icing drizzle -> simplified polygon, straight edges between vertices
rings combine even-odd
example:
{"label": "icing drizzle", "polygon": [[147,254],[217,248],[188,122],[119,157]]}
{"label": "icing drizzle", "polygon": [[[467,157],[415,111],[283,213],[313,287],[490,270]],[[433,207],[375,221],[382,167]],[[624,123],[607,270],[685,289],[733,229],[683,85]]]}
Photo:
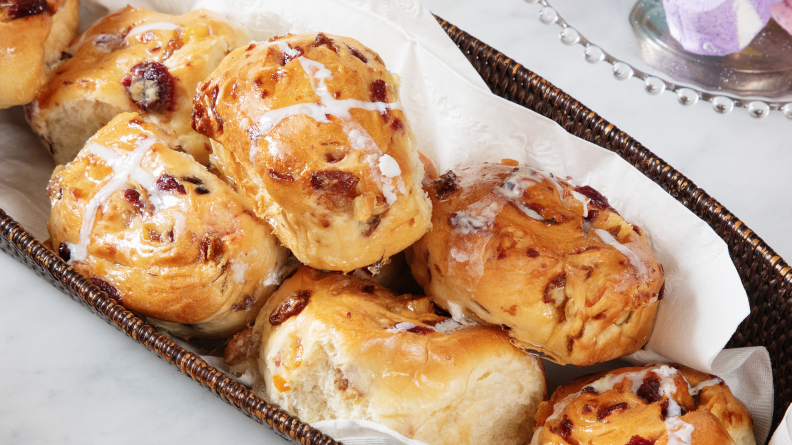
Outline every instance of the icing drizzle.
{"label": "icing drizzle", "polygon": [[401,322],[397,323],[391,328],[386,329],[387,332],[391,333],[408,332],[412,329],[414,329],[417,325],[414,324],[409,322]]}
{"label": "icing drizzle", "polygon": [[[351,115],[350,110],[354,108],[385,113],[390,110],[404,110],[400,102],[387,103],[383,102],[370,102],[352,99],[337,100],[327,89],[326,81],[332,78],[332,72],[321,63],[307,58],[299,51],[291,48],[285,40],[269,43],[276,46],[286,55],[299,62],[310,80],[313,91],[320,99],[318,103],[302,103],[268,111],[261,116],[256,124],[259,134],[268,134],[284,119],[298,115],[304,115],[322,123],[329,123],[328,115],[339,119],[352,147],[364,154],[364,158],[369,165],[373,175],[389,206],[397,200],[396,190],[404,195],[406,191],[399,166],[392,157],[382,152],[368,133]],[[250,159],[254,161],[257,148],[251,147]]]}
{"label": "icing drizzle", "polygon": [[175,31],[180,32],[183,28],[180,26],[170,22],[155,22],[151,23],[147,23],[134,27],[126,34],[125,41],[136,35],[144,33],[150,31],[160,31],[158,30]]}
{"label": "icing drizzle", "polygon": [[626,246],[620,243],[607,231],[600,229],[594,229],[594,231],[601,239],[603,243],[610,245],[626,256],[627,256],[630,262],[637,270],[640,275],[648,276],[649,272],[645,264],[638,256],[638,255]]}
{"label": "icing drizzle", "polygon": [[[126,42],[132,37],[150,31],[174,31],[181,32],[183,28],[175,23],[169,22],[153,22],[136,26],[129,31],[122,41]],[[103,36],[117,36],[114,34],[97,34],[88,36],[90,29],[81,34],[80,38],[66,49],[69,53],[74,54],[87,42],[89,38],[93,41],[95,46],[104,52],[110,52],[100,43]],[[209,27],[210,35],[213,35],[212,27],[207,24]]]}
{"label": "icing drizzle", "polygon": [[705,387],[723,384],[725,382],[720,378],[716,377],[714,378],[700,383],[694,387],[690,388],[690,392],[691,396],[698,395]]}
{"label": "icing drizzle", "polygon": [[[554,185],[561,199],[569,188],[561,184],[554,175],[526,166],[521,166],[508,175],[501,186],[495,188],[493,193],[474,203],[464,210],[456,212],[452,217],[452,223],[455,235],[467,238],[462,244],[464,248],[451,248],[449,252],[451,259],[458,263],[467,263],[466,269],[471,278],[478,280],[483,273],[484,260],[483,255],[489,240],[493,235],[491,229],[497,217],[508,203],[512,204],[523,214],[538,221],[544,221],[543,217],[536,211],[522,204],[521,199],[525,191],[530,187],[540,183],[546,179]],[[587,205],[589,200],[581,195],[577,197],[573,191],[572,196],[581,201],[584,206],[584,217],[588,214]]]}
{"label": "icing drizzle", "polygon": [[[692,445],[691,436],[696,427],[685,422],[680,418],[682,414],[681,407],[672,397],[676,392],[675,377],[680,376],[687,384],[691,395],[697,394],[704,387],[719,384],[723,381],[718,377],[701,383],[695,387],[691,388],[688,381],[678,370],[666,365],[635,372],[618,374],[610,374],[584,386],[593,388],[598,394],[613,389],[615,385],[629,378],[632,384],[631,388],[626,388],[636,395],[648,373],[654,373],[660,380],[659,393],[660,397],[666,396],[668,401],[667,417],[665,422],[669,445]],[[583,389],[577,392],[569,395],[554,405],[553,413],[546,419],[545,423],[559,419],[567,405],[583,393]],[[538,429],[534,437],[538,437],[540,432]]]}
{"label": "icing drizzle", "polygon": [[[148,192],[150,201],[154,208],[155,213],[162,209],[180,206],[181,200],[169,193],[158,190],[155,176],[141,167],[141,163],[152,146],[162,142],[154,138],[146,137],[137,140],[136,148],[124,156],[120,156],[110,149],[99,144],[92,143],[85,148],[87,152],[101,158],[113,171],[113,177],[101,187],[87,203],[85,209],[80,230],[80,236],[78,244],[65,243],[72,253],[68,264],[72,264],[76,261],[84,261],[87,257],[87,251],[96,216],[100,206],[104,211],[108,198],[115,192],[125,190],[129,188],[128,182],[133,180]],[[183,232],[186,222],[184,214],[180,212],[174,212],[174,234],[177,235]]]}

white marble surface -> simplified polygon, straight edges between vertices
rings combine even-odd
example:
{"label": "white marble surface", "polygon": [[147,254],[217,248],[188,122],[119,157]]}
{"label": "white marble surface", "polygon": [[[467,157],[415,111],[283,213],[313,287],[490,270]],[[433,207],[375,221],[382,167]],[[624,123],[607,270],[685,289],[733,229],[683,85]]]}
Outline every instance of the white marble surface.
{"label": "white marble surface", "polygon": [[[58,291],[21,264],[0,253],[0,282],[3,290],[4,310],[0,312],[0,355],[3,359],[3,377],[0,387],[0,444],[184,443],[213,444],[222,442],[268,444],[286,443],[269,431],[241,414]],[[792,214],[792,177],[786,172],[792,160],[792,122],[777,114],[759,122],[738,111],[724,117],[715,114],[703,103],[689,109],[680,107],[671,93],[651,98],[644,93],[640,82],[616,83],[605,64],[591,66],[582,61],[581,47],[565,47],[557,41],[558,28],[543,26],[536,18],[538,8],[518,0],[427,0],[428,8],[536,71],[646,145],[726,205],[782,255],[792,259],[792,240],[783,232]]]}

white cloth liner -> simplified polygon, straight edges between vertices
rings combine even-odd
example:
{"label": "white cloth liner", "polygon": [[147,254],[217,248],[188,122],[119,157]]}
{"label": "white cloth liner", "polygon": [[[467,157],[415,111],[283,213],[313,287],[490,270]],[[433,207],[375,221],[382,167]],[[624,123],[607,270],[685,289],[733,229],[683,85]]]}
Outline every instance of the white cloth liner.
{"label": "white cloth liner", "polygon": [[792,405],[789,406],[781,423],[772,437],[768,445],[792,445]]}
{"label": "white cloth liner", "polygon": [[[772,376],[767,353],[761,348],[720,351],[749,311],[748,299],[729,256],[727,246],[709,226],[616,154],[572,136],[553,122],[533,112],[491,94],[483,81],[418,0],[228,0],[220,3],[207,0],[141,0],[130,4],[169,13],[182,13],[200,7],[211,9],[247,26],[256,40],[289,33],[319,31],[353,37],[380,53],[390,70],[402,76],[401,98],[421,150],[433,158],[442,172],[455,166],[511,158],[562,176],[572,176],[577,184],[590,185],[602,192],[627,220],[643,228],[666,272],[666,297],[660,305],[654,332],[644,351],[630,358],[634,361],[672,361],[723,377],[754,414],[758,443],[765,441],[772,416]],[[40,239],[45,239],[49,204],[43,189],[55,164],[27,127],[20,107],[0,112],[0,206]],[[83,0],[81,30],[103,14],[125,7],[127,0]],[[339,435],[351,431],[346,422],[332,426]]]}

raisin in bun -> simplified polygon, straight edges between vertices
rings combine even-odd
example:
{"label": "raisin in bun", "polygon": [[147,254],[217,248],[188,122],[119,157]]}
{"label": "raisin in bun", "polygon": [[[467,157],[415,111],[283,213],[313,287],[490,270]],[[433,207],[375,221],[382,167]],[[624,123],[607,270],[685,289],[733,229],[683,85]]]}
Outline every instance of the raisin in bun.
{"label": "raisin in bun", "polygon": [[417,281],[435,302],[456,316],[458,311],[483,323],[507,326],[514,343],[524,349],[541,353],[561,364],[588,365],[616,358],[637,351],[648,339],[654,323],[658,300],[662,298],[663,270],[649,248],[643,230],[624,221],[603,196],[590,187],[575,187],[547,173],[506,160],[507,164],[486,164],[450,170],[427,187],[433,205],[432,230],[413,246],[411,269]]}
{"label": "raisin in bun", "polygon": [[146,119],[171,128],[178,137],[177,146],[207,166],[211,146],[209,140],[191,129],[192,100],[197,84],[210,74],[231,50],[249,41],[249,35],[243,27],[232,23],[209,11],[198,10],[178,16],[157,13],[141,8],[126,7],[120,11],[102,18],[76,39],[68,49],[73,56],[62,63],[26,110],[28,121],[59,164],[71,161],[90,136],[119,113],[137,111]]}
{"label": "raisin in bun", "polygon": [[77,270],[129,309],[165,322],[176,334],[186,336],[220,337],[230,335],[252,322],[278,282],[278,271],[287,258],[287,250],[279,246],[268,225],[257,218],[240,196],[188,155],[174,150],[178,137],[142,120],[136,113],[122,113],[93,137],[72,163],[57,168],[47,188],[52,207],[48,228],[53,248]]}
{"label": "raisin in bun", "polygon": [[536,417],[537,427],[532,444],[651,445],[677,444],[682,445],[755,445],[752,418],[744,405],[734,397],[726,384],[718,377],[676,365],[653,365],[644,367],[624,368],[581,378],[556,390],[550,400],[542,403]]}
{"label": "raisin in bun", "polygon": [[424,172],[413,141],[413,136],[398,97],[399,77],[387,71],[378,55],[355,40],[320,33],[289,36],[240,48],[231,53],[201,87],[195,99],[194,128],[214,140],[213,163],[253,206],[258,215],[270,222],[280,240],[304,263],[319,269],[348,271],[373,264],[403,250],[423,235],[429,227],[430,203],[421,187]]}
{"label": "raisin in bun", "polygon": [[[259,394],[309,423],[332,419],[353,419],[375,421],[407,437],[431,444],[524,444],[530,440],[536,409],[547,393],[541,361],[516,349],[501,329],[476,325],[462,325],[434,313],[432,303],[425,297],[397,296],[372,282],[336,272],[322,273],[304,266],[274,293],[258,317],[253,330],[238,334],[226,350],[226,360],[236,364],[248,357],[256,361],[260,372]],[[243,350],[246,337],[249,349]]]}
{"label": "raisin in bun", "polygon": [[13,0],[0,3],[0,80],[0,109],[29,103],[49,77],[52,67],[60,61],[62,53],[71,40],[76,36],[79,22],[79,0]]}

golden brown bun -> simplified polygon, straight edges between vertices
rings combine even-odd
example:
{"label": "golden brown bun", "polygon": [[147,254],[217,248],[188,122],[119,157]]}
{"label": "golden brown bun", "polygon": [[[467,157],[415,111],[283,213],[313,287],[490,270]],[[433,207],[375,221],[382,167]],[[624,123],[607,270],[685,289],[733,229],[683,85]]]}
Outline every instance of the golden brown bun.
{"label": "golden brown bun", "polygon": [[71,161],[90,136],[119,113],[137,111],[147,119],[174,130],[178,138],[177,146],[207,166],[211,149],[210,141],[191,129],[192,100],[197,84],[208,76],[231,50],[249,41],[249,35],[243,27],[231,23],[214,13],[204,10],[198,10],[178,16],[165,15],[140,8],[126,8],[101,19],[73,42],[68,49],[74,56],[62,63],[26,110],[28,121],[59,164]]}
{"label": "golden brown bun", "polygon": [[679,438],[674,444],[697,445],[755,445],[752,418],[743,404],[733,396],[727,385],[720,378],[677,365],[651,366],[625,368],[584,377],[556,390],[550,400],[542,403],[536,417],[538,430],[531,444],[648,445],[665,445],[669,443],[669,434]]}
{"label": "golden brown bun", "polygon": [[[335,272],[323,273],[304,267],[279,288],[261,312],[252,333],[253,353],[262,375],[265,397],[308,423],[331,419],[362,419],[380,423],[407,437],[433,444],[524,444],[530,439],[534,412],[547,393],[541,361],[516,349],[500,329],[476,325],[461,326],[433,312],[434,305],[426,297],[396,296],[373,282]],[[244,342],[243,334],[232,343]]]}
{"label": "golden brown bun", "polygon": [[[589,187],[572,187],[562,180],[507,160],[509,165],[489,164],[460,168],[447,173],[426,187],[433,204],[432,230],[413,246],[411,269],[417,281],[435,302],[455,315],[460,310],[472,318],[491,324],[508,326],[514,343],[524,349],[543,353],[552,360],[563,364],[588,365],[616,358],[636,351],[647,341],[652,331],[658,300],[662,297],[663,271],[648,246],[643,230],[626,222],[607,204],[607,200]],[[588,210],[588,221],[584,219],[584,201]]]}
{"label": "golden brown bun", "polygon": [[[372,264],[403,250],[423,235],[429,227],[430,203],[420,185],[424,174],[407,120],[398,102],[398,77],[388,72],[376,53],[349,38],[321,34],[305,34],[285,37],[271,42],[250,44],[231,53],[201,87],[195,99],[194,128],[215,140],[213,162],[233,185],[275,229],[275,234],[304,263],[319,269],[349,271]],[[344,111],[356,99],[355,108]],[[379,107],[380,111],[363,108]]]}
{"label": "golden brown bun", "polygon": [[61,58],[61,54],[72,39],[76,36],[79,22],[79,0],[28,0],[7,2],[0,6],[0,80],[0,109],[26,104],[31,101],[50,75],[51,69]]}
{"label": "golden brown bun", "polygon": [[[240,196],[186,154],[175,151],[176,137],[153,124],[144,122],[136,113],[122,113],[93,137],[72,163],[56,168],[47,190],[53,205],[48,227],[53,247],[79,271],[131,310],[167,322],[193,325],[188,327],[169,325],[178,335],[227,336],[239,330],[252,321],[277,284],[279,267],[285,263],[287,251],[279,246],[269,227],[257,218]],[[124,163],[133,178],[124,174]],[[84,226],[88,229],[87,236],[81,234]],[[116,167],[111,169],[109,162],[116,162]]]}

